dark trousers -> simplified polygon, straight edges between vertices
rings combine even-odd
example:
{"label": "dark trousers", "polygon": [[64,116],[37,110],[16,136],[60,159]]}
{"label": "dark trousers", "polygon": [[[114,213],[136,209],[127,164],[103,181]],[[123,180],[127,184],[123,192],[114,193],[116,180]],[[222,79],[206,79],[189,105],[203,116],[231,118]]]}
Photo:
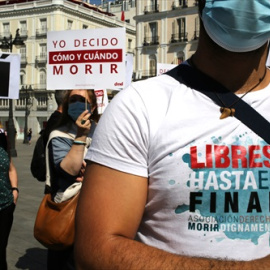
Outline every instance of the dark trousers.
{"label": "dark trousers", "polygon": [[8,242],[8,240],[11,229],[13,222],[13,215],[15,207],[15,205],[13,202],[11,205],[4,209],[0,211],[0,269],[2,270],[6,270],[7,268],[6,253],[6,249]]}
{"label": "dark trousers", "polygon": [[75,270],[75,266],[73,256],[73,247],[62,251],[56,251],[48,249],[47,266],[47,270]]}

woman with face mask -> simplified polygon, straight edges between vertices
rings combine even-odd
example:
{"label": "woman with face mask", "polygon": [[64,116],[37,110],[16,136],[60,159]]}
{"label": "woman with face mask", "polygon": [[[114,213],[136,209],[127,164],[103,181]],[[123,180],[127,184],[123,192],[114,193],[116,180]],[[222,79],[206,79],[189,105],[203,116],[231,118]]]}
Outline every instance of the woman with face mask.
{"label": "woman with face mask", "polygon": [[[90,145],[92,136],[99,118],[97,111],[96,98],[93,90],[72,90],[67,92],[63,104],[63,111],[62,116],[55,130],[58,132],[60,131],[62,135],[53,136],[49,143],[48,147],[51,183],[51,187],[49,191],[56,202],[60,202],[66,189],[74,183],[83,181],[85,168],[86,164],[84,160],[85,151]],[[62,251],[56,251],[48,250],[47,269],[51,270],[54,269],[74,269],[73,258],[73,248]],[[53,130],[51,134],[55,133]]]}

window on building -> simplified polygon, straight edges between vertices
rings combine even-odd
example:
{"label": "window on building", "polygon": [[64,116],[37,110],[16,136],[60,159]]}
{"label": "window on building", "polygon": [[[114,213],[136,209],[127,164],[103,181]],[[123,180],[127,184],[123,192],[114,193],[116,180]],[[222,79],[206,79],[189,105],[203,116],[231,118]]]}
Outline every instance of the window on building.
{"label": "window on building", "polygon": [[20,47],[21,61],[21,62],[25,62],[27,58],[26,55],[26,46],[22,46],[24,47]]}
{"label": "window on building", "polygon": [[83,29],[88,29],[88,26],[87,25],[83,25]]}
{"label": "window on building", "polygon": [[185,41],[187,40],[186,27],[186,19],[184,18],[180,18],[178,19],[177,20],[177,25],[178,33],[178,37],[180,41]]}
{"label": "window on building", "polygon": [[198,39],[199,37],[199,32],[200,22],[199,17],[196,17],[195,20],[195,28],[194,39]]}
{"label": "window on building", "polygon": [[151,22],[153,23],[149,23],[150,30],[151,34],[151,43],[154,44],[158,44],[158,26],[157,22]]}
{"label": "window on building", "polygon": [[20,21],[20,35],[22,36],[26,36],[27,34],[27,22],[25,21]]}
{"label": "window on building", "polygon": [[40,44],[39,51],[40,49],[40,56],[43,60],[43,58],[46,59],[47,55],[47,45],[45,44]]}
{"label": "window on building", "polygon": [[122,4],[122,11],[128,11],[129,9],[129,5],[128,1],[123,1]]}
{"label": "window on building", "polygon": [[10,24],[8,23],[3,23],[3,33],[4,37],[9,37],[10,35]]}
{"label": "window on building", "polygon": [[25,74],[21,72],[20,75],[20,84],[21,86],[25,84]]}
{"label": "window on building", "polygon": [[46,84],[46,74],[45,70],[41,70],[40,69],[39,78],[40,85],[45,86]]}
{"label": "window on building", "polygon": [[188,5],[188,0],[179,0],[179,6],[183,7],[187,7]]}
{"label": "window on building", "polygon": [[47,31],[47,19],[45,18],[41,19],[40,20],[41,32],[44,33],[48,32]]}
{"label": "window on building", "polygon": [[67,26],[67,30],[71,30],[72,29],[73,21],[69,20],[68,19]]}
{"label": "window on building", "polygon": [[153,11],[156,10],[157,4],[158,4],[158,0],[150,0],[150,3],[152,4],[150,4]]}
{"label": "window on building", "polygon": [[129,1],[132,8],[136,7],[136,0],[131,0]]}
{"label": "window on building", "polygon": [[149,74],[152,78],[152,76],[156,76],[156,65],[157,67],[156,62],[156,57],[155,55],[151,55],[149,59],[149,68],[150,74]]}

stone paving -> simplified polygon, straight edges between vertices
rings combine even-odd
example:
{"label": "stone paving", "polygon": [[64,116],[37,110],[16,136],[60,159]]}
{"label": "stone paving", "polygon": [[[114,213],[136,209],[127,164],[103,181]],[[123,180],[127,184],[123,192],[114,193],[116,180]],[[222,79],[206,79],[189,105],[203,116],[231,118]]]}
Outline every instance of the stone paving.
{"label": "stone paving", "polygon": [[34,139],[31,145],[23,144],[23,140],[17,140],[16,145],[17,157],[12,158],[18,172],[19,188],[20,190],[19,199],[15,210],[13,226],[10,234],[7,251],[8,270],[22,269],[33,270],[46,270],[46,265],[47,249],[42,246],[33,236],[33,229],[36,213],[43,196],[44,184],[43,182],[38,182],[32,175],[30,171],[30,164],[35,143]]}

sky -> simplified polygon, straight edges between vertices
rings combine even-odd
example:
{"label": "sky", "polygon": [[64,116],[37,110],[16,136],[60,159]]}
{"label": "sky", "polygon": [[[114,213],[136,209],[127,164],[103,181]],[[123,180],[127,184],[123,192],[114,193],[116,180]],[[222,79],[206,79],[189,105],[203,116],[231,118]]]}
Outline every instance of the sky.
{"label": "sky", "polygon": [[[90,4],[101,5],[101,0],[90,0]],[[111,1],[111,2],[115,0],[108,0],[106,1]]]}

